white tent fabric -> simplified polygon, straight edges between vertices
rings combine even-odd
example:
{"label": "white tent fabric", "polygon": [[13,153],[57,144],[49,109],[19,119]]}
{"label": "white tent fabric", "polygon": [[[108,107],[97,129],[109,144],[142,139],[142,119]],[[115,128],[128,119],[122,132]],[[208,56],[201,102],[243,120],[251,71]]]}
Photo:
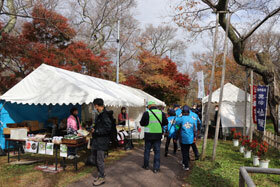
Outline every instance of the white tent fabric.
{"label": "white tent fabric", "polygon": [[143,107],[146,99],[155,101],[157,105],[161,105],[165,106],[165,103],[146,93],[140,90],[110,81],[97,78],[73,72],[47,65],[43,64],[26,77],[3,95],[2,95],[0,99],[3,100],[14,103],[23,104],[30,104],[53,105],[57,104],[61,105],[66,104],[89,104],[96,98],[102,98],[104,101],[106,106],[116,106]]}
{"label": "white tent fabric", "polygon": [[[223,97],[222,101],[235,102],[245,102],[245,92],[234,85],[230,83],[224,84]],[[218,89],[212,93],[212,98],[211,102],[216,103],[214,102],[218,103],[219,101],[220,92],[220,88]],[[208,101],[208,96],[205,96],[202,101],[203,103],[207,103]],[[247,94],[247,101],[250,102],[250,96],[251,95]]]}
{"label": "white tent fabric", "polygon": [[[237,87],[231,84],[232,83],[228,83],[224,86],[224,90],[221,108],[221,119],[223,131],[224,135],[229,133],[229,128],[235,127],[236,128],[241,128],[244,126],[245,110],[245,92]],[[246,126],[249,127],[250,123],[250,96],[251,95],[247,94],[247,107]],[[213,92],[212,97],[212,105],[214,105],[219,102],[220,88]],[[208,101],[208,96],[207,96],[202,99],[204,109]]]}

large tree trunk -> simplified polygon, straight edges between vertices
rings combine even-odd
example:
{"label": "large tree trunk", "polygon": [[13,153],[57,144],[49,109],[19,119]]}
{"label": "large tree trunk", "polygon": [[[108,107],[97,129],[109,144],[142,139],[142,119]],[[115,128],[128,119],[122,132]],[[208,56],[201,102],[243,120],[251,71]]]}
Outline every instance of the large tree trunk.
{"label": "large tree trunk", "polygon": [[[273,64],[270,59],[269,54],[264,52],[256,54],[256,59],[251,58],[247,57],[244,53],[246,45],[246,41],[249,36],[242,37],[237,35],[235,31],[236,29],[230,23],[228,36],[231,41],[233,45],[233,55],[236,62],[241,65],[251,69],[258,74],[261,75],[266,85],[269,85],[269,94],[268,103],[270,108],[270,112],[274,127],[275,132],[279,135],[280,133],[278,129],[279,124],[278,123],[278,106],[280,102],[280,91],[279,87],[280,79],[280,68],[277,67],[277,65]],[[220,0],[218,4],[214,7],[219,11],[226,11],[226,0]],[[226,29],[226,18],[225,14],[221,13],[219,18],[219,22],[224,31]]]}

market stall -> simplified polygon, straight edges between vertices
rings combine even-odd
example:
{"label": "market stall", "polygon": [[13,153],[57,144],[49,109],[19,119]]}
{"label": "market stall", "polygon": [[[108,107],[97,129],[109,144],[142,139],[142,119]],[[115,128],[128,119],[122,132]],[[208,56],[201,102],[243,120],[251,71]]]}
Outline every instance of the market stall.
{"label": "market stall", "polygon": [[[136,129],[139,124],[140,117],[145,109],[146,102],[150,100],[154,101],[159,105],[165,105],[163,102],[140,90],[110,81],[97,78],[69,71],[43,64],[35,70],[3,95],[0,98],[1,102],[0,109],[1,107],[0,120],[6,128],[7,124],[20,123],[27,121],[31,121],[36,124],[34,128],[38,131],[48,128],[48,120],[55,118],[59,121],[61,121],[69,116],[69,111],[74,105],[79,109],[80,117],[83,119],[84,110],[88,110],[89,117],[91,117],[91,107],[92,103],[95,98],[102,98],[108,109],[115,111],[114,115],[117,116],[121,106],[124,106],[128,108],[130,121],[132,122],[127,121],[127,125],[132,124]],[[3,149],[5,148],[4,132],[7,128],[4,130],[0,129],[0,142]],[[35,129],[30,130],[30,126],[27,126],[31,132]]]}
{"label": "market stall", "polygon": [[[222,102],[221,107],[221,119],[222,129],[223,135],[227,135],[226,136],[230,134],[230,128],[236,128],[240,130],[244,127],[245,109],[245,92],[241,89],[235,86],[230,83],[228,83],[224,85],[224,89]],[[210,119],[214,120],[213,119],[215,114],[215,105],[218,105],[219,101],[220,92],[220,88],[216,90],[215,90],[212,95],[212,100],[210,108]],[[250,123],[250,96],[251,95],[247,94],[247,121],[246,126],[249,127]],[[205,107],[207,106],[208,100],[208,96],[207,96],[202,99],[204,114],[206,112]]]}

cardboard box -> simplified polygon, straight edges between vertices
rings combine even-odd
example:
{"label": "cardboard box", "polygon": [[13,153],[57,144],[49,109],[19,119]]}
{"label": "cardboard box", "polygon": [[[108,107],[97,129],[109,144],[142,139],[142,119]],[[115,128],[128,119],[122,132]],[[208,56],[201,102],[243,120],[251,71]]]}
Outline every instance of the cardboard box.
{"label": "cardboard box", "polygon": [[8,128],[17,128],[18,126],[18,124],[16,123],[9,123],[11,124],[6,124]]}
{"label": "cardboard box", "polygon": [[[11,130],[18,129],[23,129],[21,128],[3,128],[3,134],[6,135],[10,135],[11,134]],[[29,132],[29,129],[28,128],[24,128],[28,130],[26,131]]]}
{"label": "cardboard box", "polygon": [[39,122],[37,121],[24,121],[24,123],[27,123],[29,130],[29,131],[33,132],[34,131],[39,131],[40,130],[39,126]]}

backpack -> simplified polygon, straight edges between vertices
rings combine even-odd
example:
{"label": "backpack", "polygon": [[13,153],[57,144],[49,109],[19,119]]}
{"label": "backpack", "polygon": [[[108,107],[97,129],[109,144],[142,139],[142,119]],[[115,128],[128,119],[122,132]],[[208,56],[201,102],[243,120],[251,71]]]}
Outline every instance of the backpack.
{"label": "backpack", "polygon": [[112,110],[110,111],[108,111],[108,115],[112,123],[110,124],[112,124],[110,134],[110,141],[112,142],[112,146],[116,148],[118,145],[117,135],[116,120],[113,115],[114,114]]}

